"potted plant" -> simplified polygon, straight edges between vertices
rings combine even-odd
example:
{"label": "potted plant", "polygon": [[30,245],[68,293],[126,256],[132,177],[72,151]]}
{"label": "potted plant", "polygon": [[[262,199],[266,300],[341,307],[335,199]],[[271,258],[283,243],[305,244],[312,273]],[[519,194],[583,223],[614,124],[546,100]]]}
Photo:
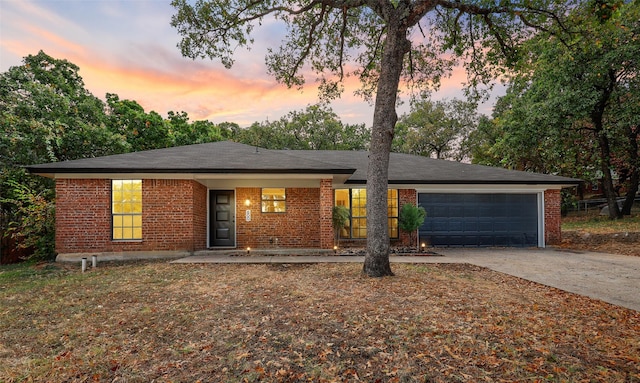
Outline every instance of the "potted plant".
{"label": "potted plant", "polygon": [[339,236],[340,230],[346,226],[350,218],[350,214],[349,209],[344,206],[337,206],[339,205],[333,207],[332,214],[332,225],[335,232],[336,246],[340,245],[339,244]]}

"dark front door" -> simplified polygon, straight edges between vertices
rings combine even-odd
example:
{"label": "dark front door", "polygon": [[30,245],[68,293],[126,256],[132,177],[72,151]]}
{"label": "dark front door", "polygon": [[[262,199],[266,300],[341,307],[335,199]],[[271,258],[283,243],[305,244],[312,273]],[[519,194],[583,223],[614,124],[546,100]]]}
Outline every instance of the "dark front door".
{"label": "dark front door", "polygon": [[210,190],[210,220],[209,224],[210,230],[210,247],[216,247],[218,246],[231,247],[235,246],[235,199],[233,190]]}

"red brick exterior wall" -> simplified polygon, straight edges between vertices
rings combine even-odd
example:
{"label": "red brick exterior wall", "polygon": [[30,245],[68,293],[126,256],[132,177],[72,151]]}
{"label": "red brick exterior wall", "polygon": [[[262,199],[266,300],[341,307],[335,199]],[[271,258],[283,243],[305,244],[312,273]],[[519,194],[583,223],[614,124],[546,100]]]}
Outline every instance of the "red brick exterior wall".
{"label": "red brick exterior wall", "polygon": [[[236,242],[238,248],[262,249],[279,247],[288,248],[321,248],[321,226],[320,188],[286,188],[286,213],[261,213],[261,188],[236,188]],[[247,222],[244,215],[247,209],[251,209],[251,221]],[[245,206],[245,200],[250,200],[250,207]]]}
{"label": "red brick exterior wall", "polygon": [[[139,241],[112,241],[111,236],[111,180],[99,179],[57,179],[56,184],[56,252],[61,253],[85,253],[139,251],[194,251],[207,249],[207,209],[208,189],[200,183],[190,180],[143,180],[143,239]],[[286,188],[287,211],[283,213],[261,213],[261,188],[237,188],[236,193],[236,238],[238,248],[332,248],[334,244],[334,234],[331,225],[331,216],[334,196],[331,179],[321,180],[319,188]],[[560,190],[547,190],[544,194],[545,241],[547,245],[561,244],[561,199]],[[413,189],[399,189],[399,207],[406,203],[417,204],[417,192]],[[400,238],[391,242],[393,246],[415,246],[410,242],[408,233],[400,231]],[[366,240],[340,240],[340,247],[365,246]],[[247,208],[251,210],[251,222],[244,220]],[[245,199],[250,201],[250,207],[245,207]]]}
{"label": "red brick exterior wall", "polygon": [[320,223],[320,247],[324,249],[331,249],[334,245],[334,232],[332,224],[332,215],[334,203],[334,196],[331,179],[322,179],[320,185]]}
{"label": "red brick exterior wall", "polygon": [[198,182],[192,181],[193,189],[193,225],[194,231],[193,235],[194,251],[207,249],[207,227],[208,229],[207,221],[208,213],[207,209],[208,207],[208,188]]}
{"label": "red brick exterior wall", "polygon": [[142,189],[143,195],[142,240],[126,241],[112,241],[111,214],[111,179],[57,179],[56,184],[56,252],[61,253],[146,251],[194,251],[206,248],[206,205],[207,192],[204,186],[192,180],[143,180]]}
{"label": "red brick exterior wall", "polygon": [[560,190],[546,190],[544,193],[544,211],[545,243],[547,246],[552,245],[558,245],[562,243],[561,228],[561,194]]}
{"label": "red brick exterior wall", "polygon": [[105,251],[111,241],[111,181],[104,179],[56,179],[56,252],[61,253],[100,252]]}

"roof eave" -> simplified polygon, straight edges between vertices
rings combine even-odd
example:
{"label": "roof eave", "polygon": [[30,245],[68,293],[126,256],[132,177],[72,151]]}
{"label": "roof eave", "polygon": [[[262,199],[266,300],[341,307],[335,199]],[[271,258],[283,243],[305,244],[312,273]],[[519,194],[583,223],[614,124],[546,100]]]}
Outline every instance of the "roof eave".
{"label": "roof eave", "polygon": [[[400,184],[405,185],[529,185],[533,186],[538,185],[554,185],[563,187],[572,187],[580,184],[584,181],[568,179],[566,180],[543,180],[537,181],[525,180],[431,180],[427,181],[423,180],[389,180],[388,185],[396,185]],[[366,180],[347,180],[345,184],[363,185],[367,183]]]}
{"label": "roof eave", "polygon": [[181,174],[185,173],[194,174],[252,174],[256,173],[275,174],[353,174],[356,169],[175,169],[153,168],[129,168],[125,169],[103,168],[49,168],[27,167],[26,169],[30,172],[37,175],[54,174],[112,174],[116,173],[129,174],[135,173],[154,174]]}

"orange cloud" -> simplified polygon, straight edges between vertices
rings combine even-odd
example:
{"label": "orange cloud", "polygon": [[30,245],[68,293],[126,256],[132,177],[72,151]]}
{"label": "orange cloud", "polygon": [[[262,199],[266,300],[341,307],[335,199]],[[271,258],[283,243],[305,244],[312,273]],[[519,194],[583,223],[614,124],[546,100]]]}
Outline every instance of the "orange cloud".
{"label": "orange cloud", "polygon": [[[209,119],[215,122],[230,121],[245,126],[257,121],[275,120],[291,111],[304,109],[307,105],[317,103],[317,85],[314,74],[309,74],[309,82],[302,91],[288,88],[266,74],[263,57],[249,54],[239,57],[237,66],[229,70],[209,60],[194,61],[181,57],[177,48],[162,46],[167,42],[160,39],[151,43],[117,36],[117,31],[92,30],[93,36],[79,24],[59,16],[55,13],[28,2],[13,2],[14,7],[8,15],[3,15],[3,29],[7,21],[11,23],[14,33],[10,36],[4,36],[0,43],[4,51],[8,51],[19,57],[37,53],[40,48],[55,58],[66,59],[79,66],[86,87],[95,95],[102,98],[108,93],[117,93],[121,99],[137,100],[148,112],[153,110],[164,116],[170,110],[187,112],[192,120]],[[344,81],[345,92],[332,106],[344,123],[363,123],[370,125],[372,121],[372,105],[352,93],[361,86],[357,77],[346,77]],[[461,85],[467,78],[462,68],[456,68],[450,77],[443,79],[438,97],[459,97]],[[406,103],[398,113],[409,110]],[[353,71],[352,67],[346,67],[345,72]]]}
{"label": "orange cloud", "polygon": [[51,32],[32,25],[24,26],[25,32],[30,32],[30,34],[38,40],[49,43],[52,43],[56,50],[60,50],[68,52],[68,54],[73,53],[78,56],[86,55],[86,49],[81,45],[68,40],[62,37]]}

